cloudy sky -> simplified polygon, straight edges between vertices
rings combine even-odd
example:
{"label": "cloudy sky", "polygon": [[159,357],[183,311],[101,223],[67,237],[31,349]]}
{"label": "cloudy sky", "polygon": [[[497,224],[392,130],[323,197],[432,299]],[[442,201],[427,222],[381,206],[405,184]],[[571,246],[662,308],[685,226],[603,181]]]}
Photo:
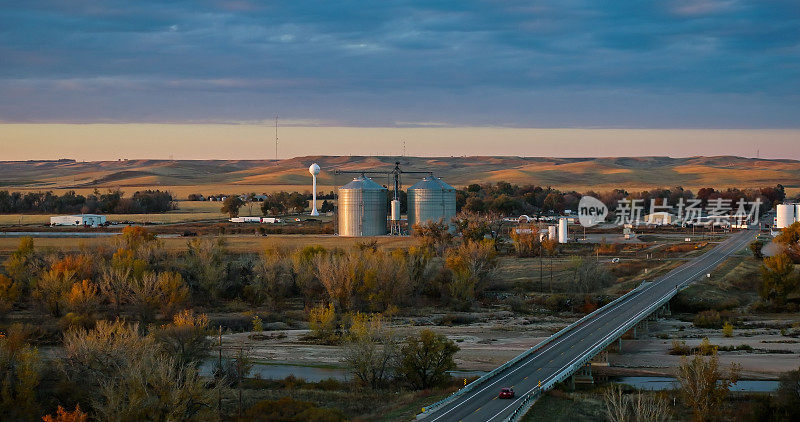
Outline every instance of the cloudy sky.
{"label": "cloudy sky", "polygon": [[[0,123],[77,123],[263,124],[279,113],[283,124],[302,127],[439,128],[490,127],[499,128],[710,129],[799,129],[800,122],[800,5],[797,0],[479,1],[372,1],[130,0],[0,1]],[[8,146],[11,131],[7,124],[0,128]]]}

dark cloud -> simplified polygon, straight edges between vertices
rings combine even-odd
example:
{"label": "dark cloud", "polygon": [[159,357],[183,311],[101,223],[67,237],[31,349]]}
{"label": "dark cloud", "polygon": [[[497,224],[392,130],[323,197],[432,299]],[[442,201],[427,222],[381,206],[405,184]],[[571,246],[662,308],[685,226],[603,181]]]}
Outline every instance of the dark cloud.
{"label": "dark cloud", "polygon": [[353,125],[391,125],[395,122],[446,122],[454,125],[473,124],[523,126],[746,127],[797,127],[800,90],[800,9],[795,1],[761,0],[577,1],[407,1],[403,2],[309,1],[120,1],[46,1],[5,2],[0,11],[0,121],[215,121],[260,119],[278,112],[288,117],[332,121]]}

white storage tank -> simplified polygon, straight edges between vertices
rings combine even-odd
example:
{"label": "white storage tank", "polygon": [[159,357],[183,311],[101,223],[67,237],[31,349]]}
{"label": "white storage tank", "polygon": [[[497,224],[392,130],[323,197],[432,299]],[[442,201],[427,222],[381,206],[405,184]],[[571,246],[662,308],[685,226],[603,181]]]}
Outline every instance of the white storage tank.
{"label": "white storage tank", "polygon": [[776,227],[781,229],[785,228],[789,226],[795,222],[797,217],[796,212],[797,208],[797,204],[778,204],[776,212]]}
{"label": "white storage tank", "polygon": [[409,231],[413,233],[413,227],[415,224],[441,220],[448,224],[452,232],[456,229],[452,221],[456,214],[456,192],[454,188],[433,175],[425,178],[407,189],[408,196],[407,215]]}
{"label": "white storage tank", "polygon": [[395,221],[399,221],[401,218],[400,201],[394,198],[391,202],[391,220]]}
{"label": "white storage tank", "polygon": [[551,240],[556,240],[557,236],[557,228],[555,225],[551,225],[547,227],[548,235],[548,239]]}
{"label": "white storage tank", "polygon": [[558,227],[558,239],[559,243],[568,243],[568,218],[560,218],[558,222],[559,222]]}
{"label": "white storage tank", "polygon": [[388,190],[367,177],[361,176],[355,178],[349,183],[339,188],[338,211],[338,231],[340,236],[375,236],[387,234],[387,196]]}

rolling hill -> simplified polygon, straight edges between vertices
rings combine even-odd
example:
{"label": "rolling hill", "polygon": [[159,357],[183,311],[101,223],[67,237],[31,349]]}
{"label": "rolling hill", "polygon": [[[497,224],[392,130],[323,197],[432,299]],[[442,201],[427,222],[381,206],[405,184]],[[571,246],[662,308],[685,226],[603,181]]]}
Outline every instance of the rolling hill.
{"label": "rolling hill", "polygon": [[[282,160],[150,160],[78,162],[70,160],[46,161],[0,161],[0,189],[15,190],[77,190],[82,192],[97,189],[119,188],[129,192],[145,188],[170,189],[180,197],[192,192],[205,193],[263,192],[283,189],[307,190],[311,187],[307,167],[315,161],[322,169],[319,179],[320,189],[327,190],[346,183],[350,176],[333,174],[333,169],[352,170],[390,170],[398,159],[405,170],[429,170],[456,187],[476,183],[504,181],[519,184],[534,184],[581,191],[620,188],[632,190],[656,187],[682,186],[691,189],[708,186],[718,188],[771,186],[782,183],[791,193],[800,191],[800,161],[744,158],[731,156],[674,158],[657,157],[546,158],[542,157],[395,157],[341,156],[308,156]],[[415,182],[409,174],[403,179],[406,184]],[[378,182],[385,183],[385,179],[378,177]]]}

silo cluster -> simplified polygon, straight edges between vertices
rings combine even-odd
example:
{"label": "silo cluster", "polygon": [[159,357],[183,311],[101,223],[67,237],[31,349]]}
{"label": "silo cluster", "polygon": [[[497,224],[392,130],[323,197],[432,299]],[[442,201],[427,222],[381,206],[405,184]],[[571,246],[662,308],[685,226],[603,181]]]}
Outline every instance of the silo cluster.
{"label": "silo cluster", "polygon": [[413,225],[429,222],[435,222],[441,220],[448,224],[451,231],[455,231],[455,227],[451,220],[456,216],[456,189],[435,176],[428,176],[407,189],[407,195],[408,200],[407,211],[407,216],[409,232],[413,231]]}
{"label": "silo cluster", "polygon": [[[388,190],[364,175],[355,178],[347,184],[339,188],[338,203],[338,232],[340,236],[377,236],[387,234],[387,218],[391,221],[393,234],[399,234],[400,218],[400,204],[398,200],[388,201]],[[456,189],[431,174],[407,189],[408,207],[407,218],[409,232],[415,224],[442,220],[449,225],[451,231],[456,230],[452,220],[456,213]],[[387,214],[391,209],[391,215]]]}
{"label": "silo cluster", "polygon": [[347,184],[339,188],[338,203],[338,223],[340,236],[372,236],[385,235],[387,231],[387,189],[365,176],[355,178]]}

